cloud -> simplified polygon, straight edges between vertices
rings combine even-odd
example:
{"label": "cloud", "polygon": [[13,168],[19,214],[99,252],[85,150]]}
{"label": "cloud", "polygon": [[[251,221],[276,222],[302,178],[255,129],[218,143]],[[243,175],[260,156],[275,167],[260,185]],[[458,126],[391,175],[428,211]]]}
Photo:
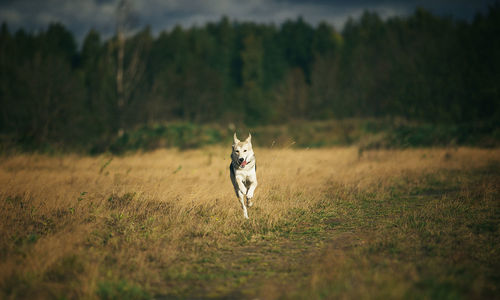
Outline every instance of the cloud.
{"label": "cloud", "polygon": [[[484,10],[495,0],[410,0],[406,1],[390,0],[353,0],[349,1],[333,0],[222,0],[131,0],[132,6],[139,22],[139,26],[151,25],[154,34],[164,30],[169,29],[176,25],[187,27],[195,25],[201,26],[206,22],[219,20],[223,15],[228,17],[232,20],[271,23],[279,24],[289,19],[294,19],[301,16],[311,24],[315,25],[322,21],[327,21],[333,25],[340,30],[349,17],[358,17],[366,10],[377,12],[383,19],[397,15],[406,15],[410,13],[418,6],[422,6],[436,13],[444,15],[454,15],[461,18],[471,18],[476,10]],[[98,30],[106,37],[112,35],[115,29],[115,18],[116,8],[119,0],[51,0],[39,1],[23,0],[11,1],[0,0],[0,22],[7,22],[10,27],[15,30],[21,27],[31,31],[46,28],[50,22],[61,22],[76,34],[77,39],[81,41],[86,33],[92,28]]]}
{"label": "cloud", "polygon": [[[310,23],[315,25],[322,21],[327,21],[340,29],[349,16],[358,17],[366,8],[377,12],[384,18],[409,12],[396,5],[374,4],[368,5],[369,1],[352,5],[340,4],[335,1],[279,1],[249,0],[245,1],[227,0],[220,0],[204,1],[198,0],[176,1],[150,1],[143,0],[135,2],[143,21],[147,20],[145,24],[153,24],[153,31],[158,31],[170,28],[177,24],[184,26],[201,25],[209,21],[217,21],[224,15],[233,20],[279,24],[290,19],[295,19],[301,16]],[[356,3],[361,1],[353,1]]]}
{"label": "cloud", "polygon": [[2,20],[8,23],[20,23],[22,19],[20,12],[14,9],[6,9],[4,10],[0,10],[0,20]]}
{"label": "cloud", "polygon": [[23,28],[30,31],[39,30],[47,27],[49,23],[59,22],[64,24],[78,36],[83,34],[92,28],[105,32],[110,31],[113,27],[115,7],[115,1],[102,1],[98,2],[91,0],[70,1],[52,0],[41,1],[19,0],[15,1],[0,2],[0,22],[6,22],[13,29]]}

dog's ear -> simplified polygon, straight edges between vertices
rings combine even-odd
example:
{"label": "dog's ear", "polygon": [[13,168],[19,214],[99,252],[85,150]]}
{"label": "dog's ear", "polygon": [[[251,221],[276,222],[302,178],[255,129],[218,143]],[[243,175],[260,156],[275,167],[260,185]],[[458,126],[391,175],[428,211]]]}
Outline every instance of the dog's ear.
{"label": "dog's ear", "polygon": [[246,142],[251,142],[251,135],[249,132],[248,138],[247,136]]}
{"label": "dog's ear", "polygon": [[241,141],[237,138],[236,131],[233,136],[234,145],[235,144],[236,144],[240,142]]}

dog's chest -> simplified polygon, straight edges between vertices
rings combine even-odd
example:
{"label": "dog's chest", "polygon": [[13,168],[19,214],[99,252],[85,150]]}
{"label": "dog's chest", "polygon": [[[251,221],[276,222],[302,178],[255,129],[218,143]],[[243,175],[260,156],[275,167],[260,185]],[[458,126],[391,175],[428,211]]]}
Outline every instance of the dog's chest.
{"label": "dog's chest", "polygon": [[256,181],[256,172],[255,163],[252,164],[254,165],[249,168],[242,169],[236,168],[232,169],[233,173],[233,176],[238,180],[245,184],[247,186]]}
{"label": "dog's chest", "polygon": [[255,177],[255,169],[253,168],[249,170],[243,170],[239,169],[235,170],[235,174],[237,178],[238,177],[242,179],[242,181],[251,181],[252,178]]}
{"label": "dog's chest", "polygon": [[242,183],[248,188],[255,180],[255,172],[246,172],[236,176],[240,178],[241,178]]}

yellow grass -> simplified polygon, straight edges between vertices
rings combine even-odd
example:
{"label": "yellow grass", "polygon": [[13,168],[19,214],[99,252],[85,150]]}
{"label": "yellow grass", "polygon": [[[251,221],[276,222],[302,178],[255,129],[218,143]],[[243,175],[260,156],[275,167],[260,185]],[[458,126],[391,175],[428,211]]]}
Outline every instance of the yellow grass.
{"label": "yellow grass", "polygon": [[[192,291],[189,286],[182,286],[182,282],[197,283],[199,277],[192,279],[189,274],[206,272],[198,267],[204,259],[212,259],[211,269],[223,264],[228,269],[228,258],[243,273],[242,259],[252,255],[240,249],[269,241],[279,254],[294,241],[283,237],[282,228],[303,226],[296,221],[301,212],[317,211],[320,204],[326,201],[353,201],[351,192],[375,193],[381,199],[389,197],[396,186],[402,194],[419,186],[427,175],[432,174],[439,180],[446,181],[448,172],[486,168],[500,161],[500,151],[464,148],[454,149],[430,149],[367,151],[360,157],[357,148],[311,149],[300,150],[284,149],[256,149],[259,185],[255,197],[255,207],[249,209],[250,220],[245,221],[229,179],[229,153],[227,148],[215,147],[189,151],[162,150],[119,157],[106,156],[86,157],[71,155],[52,157],[41,155],[19,155],[0,158],[0,212],[2,221],[0,225],[0,294],[2,298],[105,298],[106,284],[111,285],[111,290],[123,282],[125,292],[130,292],[133,297],[147,297],[155,295],[171,295],[182,298]],[[307,253],[323,253],[325,261],[342,260],[341,268],[355,267],[342,258],[346,253],[331,245],[341,234],[330,231],[322,236],[320,244],[307,248]],[[206,291],[203,297],[227,295],[247,283],[239,282],[229,284],[222,278],[208,279],[216,285],[205,285],[196,291]],[[315,289],[326,281],[344,278],[317,266],[314,272],[308,269],[304,289]],[[279,276],[270,273],[271,283],[261,285],[265,298],[283,297],[283,290],[278,289]],[[353,211],[340,205],[329,207],[331,214],[342,223]],[[493,201],[498,182],[484,181],[480,188],[482,195]],[[403,295],[409,283],[396,286],[402,293],[388,293],[395,297]],[[284,294],[292,297],[308,297],[298,292]],[[356,238],[371,241],[365,234]],[[225,256],[219,257],[217,253],[230,253]],[[265,262],[271,269],[274,262]],[[342,232],[356,229],[345,227]],[[299,265],[310,265],[306,260]],[[463,187],[461,193],[468,193]]]}

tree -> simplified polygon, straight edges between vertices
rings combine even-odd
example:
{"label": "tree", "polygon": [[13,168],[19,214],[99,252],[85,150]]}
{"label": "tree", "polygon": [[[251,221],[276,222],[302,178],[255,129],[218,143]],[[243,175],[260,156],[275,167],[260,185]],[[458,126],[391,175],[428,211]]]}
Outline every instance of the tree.
{"label": "tree", "polygon": [[275,94],[277,111],[275,115],[275,121],[279,122],[290,121],[303,120],[307,119],[309,112],[308,97],[309,91],[302,68],[294,68],[289,72],[284,81],[277,90]]}
{"label": "tree", "polygon": [[145,30],[143,35],[139,36],[136,41],[129,49],[130,56],[126,58],[127,52],[126,39],[130,32],[136,25],[136,17],[133,12],[132,6],[129,0],[120,0],[117,7],[117,18],[115,48],[116,46],[116,85],[118,124],[118,133],[120,134],[126,126],[126,114],[130,107],[132,99],[132,94],[144,72],[144,66],[145,48],[150,46],[152,38],[149,29]]}
{"label": "tree", "polygon": [[71,70],[69,63],[58,56],[44,56],[37,54],[32,61],[25,62],[13,75],[17,84],[9,101],[8,112],[15,129],[23,142],[33,145],[41,145],[49,143],[56,143],[73,142],[81,134],[79,124],[82,119],[78,117],[82,111],[82,101],[83,91],[81,86]]}
{"label": "tree", "polygon": [[339,58],[330,54],[326,56],[317,56],[311,72],[311,79],[309,111],[308,117],[312,119],[324,119],[333,117],[340,118],[346,117],[347,113],[344,102],[341,97],[339,82],[339,78],[341,75],[339,71]]}
{"label": "tree", "polygon": [[286,59],[290,67],[295,68],[299,68],[303,70],[306,80],[309,81],[311,63],[313,59],[312,45],[314,34],[314,28],[304,21],[302,17],[300,17],[295,21],[286,21],[282,26],[279,35],[279,41],[282,45]]}
{"label": "tree", "polygon": [[268,117],[269,111],[269,107],[265,100],[262,88],[263,72],[263,49],[261,40],[252,33],[249,33],[243,40],[243,50],[241,51],[242,71],[241,75],[243,84],[240,91],[240,99],[242,108],[246,117],[246,121],[250,124],[256,124],[265,122]]}
{"label": "tree", "polygon": [[81,56],[81,71],[85,88],[85,106],[87,114],[87,130],[90,137],[97,139],[109,139],[116,134],[116,94],[115,69],[111,54],[112,48],[109,43],[102,43],[99,33],[94,30],[90,30],[83,42]]}

